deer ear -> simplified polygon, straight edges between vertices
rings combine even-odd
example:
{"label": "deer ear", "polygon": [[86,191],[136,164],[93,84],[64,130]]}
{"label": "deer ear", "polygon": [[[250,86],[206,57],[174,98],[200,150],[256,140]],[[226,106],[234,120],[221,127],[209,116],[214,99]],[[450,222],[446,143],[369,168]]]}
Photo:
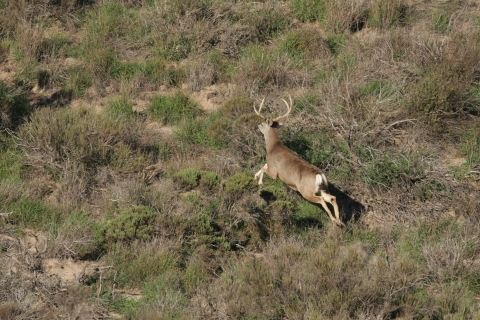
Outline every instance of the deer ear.
{"label": "deer ear", "polygon": [[268,126],[272,127],[273,123],[274,123],[272,119],[271,118],[267,118],[265,121]]}

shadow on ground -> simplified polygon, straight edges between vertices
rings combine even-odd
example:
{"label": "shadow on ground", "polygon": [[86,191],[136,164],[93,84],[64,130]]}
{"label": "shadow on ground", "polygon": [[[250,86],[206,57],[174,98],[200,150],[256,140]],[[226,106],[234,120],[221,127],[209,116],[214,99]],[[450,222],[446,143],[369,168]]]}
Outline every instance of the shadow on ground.
{"label": "shadow on ground", "polygon": [[353,199],[346,193],[340,190],[334,185],[330,183],[329,188],[330,193],[337,198],[337,202],[342,217],[342,221],[346,223],[353,222],[357,221],[360,217],[362,213],[366,210],[365,206],[359,202]]}

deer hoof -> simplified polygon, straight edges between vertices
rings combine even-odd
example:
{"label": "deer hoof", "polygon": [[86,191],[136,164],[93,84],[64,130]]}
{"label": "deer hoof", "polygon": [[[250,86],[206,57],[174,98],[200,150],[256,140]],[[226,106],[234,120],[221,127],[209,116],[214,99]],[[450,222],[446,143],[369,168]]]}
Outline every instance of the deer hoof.
{"label": "deer hoof", "polygon": [[339,227],[346,227],[346,226],[343,222],[339,220],[335,220],[335,224]]}

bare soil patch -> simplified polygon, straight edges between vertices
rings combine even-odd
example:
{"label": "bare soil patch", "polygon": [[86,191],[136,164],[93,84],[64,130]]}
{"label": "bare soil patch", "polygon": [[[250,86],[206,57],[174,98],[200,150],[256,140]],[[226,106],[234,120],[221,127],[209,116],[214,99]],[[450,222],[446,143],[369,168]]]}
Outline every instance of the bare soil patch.
{"label": "bare soil patch", "polygon": [[208,112],[212,112],[217,110],[221,107],[225,100],[229,98],[232,94],[231,85],[227,84],[216,84],[204,88],[197,92],[190,93],[190,97],[197,103],[201,109]]}

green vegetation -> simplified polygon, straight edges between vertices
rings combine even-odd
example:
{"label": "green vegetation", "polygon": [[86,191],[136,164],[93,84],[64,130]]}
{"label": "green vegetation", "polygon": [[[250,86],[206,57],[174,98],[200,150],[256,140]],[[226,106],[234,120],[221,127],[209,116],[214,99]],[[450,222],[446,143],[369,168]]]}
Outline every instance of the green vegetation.
{"label": "green vegetation", "polygon": [[190,189],[200,186],[208,190],[214,191],[218,191],[221,182],[221,178],[213,172],[203,170],[199,170],[192,168],[188,168],[180,171],[174,174],[173,177],[178,180],[183,188]]}
{"label": "green vegetation", "polygon": [[127,242],[127,243],[137,239],[145,240],[149,239],[154,230],[154,226],[152,224],[155,219],[155,213],[148,207],[133,207],[122,211],[118,216],[111,220],[106,222],[100,229],[100,241],[106,243]]}
{"label": "green vegetation", "polygon": [[295,0],[291,2],[293,11],[298,19],[304,22],[314,21],[318,21],[323,19],[325,14],[325,10],[326,10],[324,1],[318,0]]}
{"label": "green vegetation", "polygon": [[149,106],[148,105],[148,110],[154,120],[160,120],[167,124],[178,124],[182,120],[186,120],[193,119],[200,114],[200,111],[195,103],[190,100],[187,96],[179,92],[172,96],[158,96],[153,98]]}
{"label": "green vegetation", "polygon": [[9,87],[2,81],[0,81],[0,128],[4,129],[6,127],[16,126],[20,124],[24,118],[32,111],[32,108],[28,102],[26,95],[20,90],[13,88]]}
{"label": "green vegetation", "polygon": [[[480,135],[480,9],[473,1],[331,0],[240,1],[222,0],[21,1],[0,0],[0,250],[0,319],[121,317],[127,319],[479,319],[480,313],[479,215]],[[265,142],[257,127],[262,120],[252,110],[265,98],[262,114],[275,117],[286,111],[282,99],[291,95],[295,106],[285,126],[278,131],[282,142],[305,160],[321,168],[329,179],[331,193],[336,196],[346,228],[335,227],[321,206],[310,203],[279,180],[265,175],[261,187],[253,176],[266,163]]]}
{"label": "green vegetation", "polygon": [[465,132],[463,140],[461,146],[461,150],[463,154],[467,157],[466,165],[470,168],[478,168],[480,165],[480,136],[478,128],[473,128]]}
{"label": "green vegetation", "polygon": [[368,13],[368,24],[373,27],[380,28],[387,28],[397,24],[401,24],[406,23],[408,18],[410,14],[410,9],[408,5],[403,2],[405,1],[397,0],[390,1],[384,0],[375,0],[372,5]]}
{"label": "green vegetation", "polygon": [[211,114],[206,118],[200,118],[183,121],[180,125],[177,135],[179,138],[190,143],[195,143],[219,149],[225,148],[230,141],[231,129],[231,121],[224,117],[220,113],[216,112]]}
{"label": "green vegetation", "polygon": [[228,179],[228,180],[225,185],[225,190],[230,193],[235,194],[246,192],[251,192],[255,186],[256,184],[254,179],[252,178],[251,174],[243,173],[238,173],[233,175]]}

